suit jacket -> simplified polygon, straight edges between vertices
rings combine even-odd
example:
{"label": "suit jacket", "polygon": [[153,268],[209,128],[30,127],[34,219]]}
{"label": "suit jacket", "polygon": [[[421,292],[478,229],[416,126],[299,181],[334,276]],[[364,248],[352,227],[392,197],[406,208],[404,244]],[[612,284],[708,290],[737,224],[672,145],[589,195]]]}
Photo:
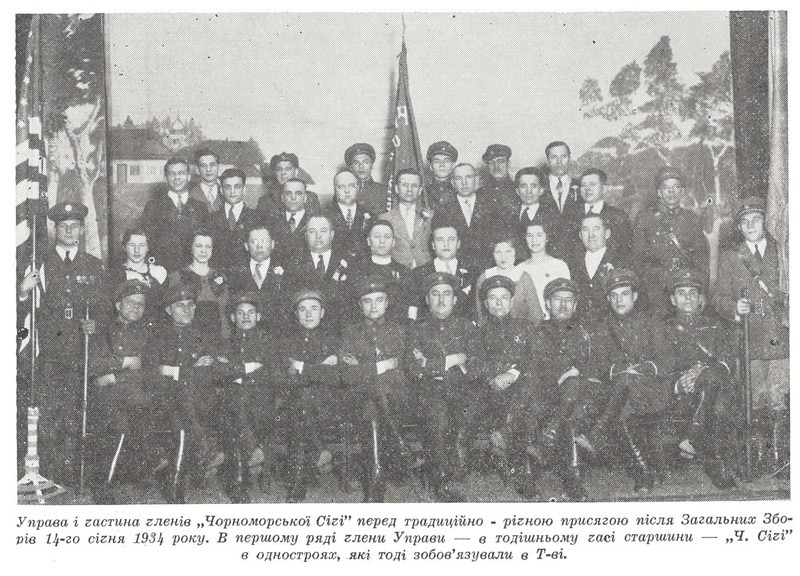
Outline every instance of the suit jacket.
{"label": "suit jacket", "polygon": [[[530,255],[527,248],[526,235],[528,226],[532,224],[539,224],[549,227],[557,224],[560,215],[554,203],[550,204],[540,202],[537,211],[533,218],[529,217],[527,211],[522,212],[522,205],[517,209],[516,216],[516,221],[519,233],[518,238],[518,260],[526,258]],[[548,245],[547,252],[552,255],[553,240],[548,237]]]}
{"label": "suit jacket", "polygon": [[231,230],[226,214],[226,210],[223,204],[223,208],[210,214],[209,223],[214,233],[214,249],[213,254],[214,264],[218,269],[233,270],[249,260],[245,247],[247,242],[247,236],[251,228],[265,220],[264,216],[256,210],[244,206],[233,230]]}
{"label": "suit jacket", "polygon": [[189,192],[189,197],[194,199],[206,205],[208,212],[211,213],[221,209],[225,203],[220,184],[218,181],[218,193],[213,203],[208,201],[199,183],[198,183],[191,188]]}
{"label": "suit jacket", "polygon": [[141,219],[141,224],[147,234],[150,254],[155,258],[157,262],[171,272],[191,262],[191,249],[190,245],[194,231],[197,227],[206,224],[209,215],[205,204],[190,197],[179,213],[175,205],[166,193],[161,192],[146,203]]}
{"label": "suit jacket", "polygon": [[270,259],[270,265],[260,288],[253,277],[250,268],[250,258],[236,268],[230,271],[229,278],[231,294],[235,295],[244,291],[258,293],[261,308],[261,320],[260,324],[270,331],[277,330],[282,330],[289,317],[290,307],[287,298],[287,272],[281,264],[277,261],[273,255]]}
{"label": "suit jacket", "polygon": [[[615,252],[627,258],[631,256],[633,245],[633,230],[627,214],[624,210],[611,206],[606,200],[599,214],[608,224],[608,226],[611,231],[611,235],[608,241],[608,246],[614,249]],[[579,238],[581,222],[586,213],[585,203],[582,203],[577,210],[570,214],[570,219],[567,224],[570,229],[567,234],[571,237]]]}
{"label": "suit jacket", "polygon": [[460,257],[473,268],[485,269],[494,264],[491,244],[499,231],[512,231],[514,227],[509,211],[496,208],[491,199],[476,193],[470,224],[468,226],[458,197],[455,202],[444,206],[434,214],[432,228],[443,222],[453,223],[459,230],[460,245],[459,252]]}
{"label": "suit jacket", "polygon": [[395,243],[391,254],[392,259],[412,269],[417,266],[424,264],[431,260],[430,244],[431,216],[422,210],[421,205],[418,201],[413,236],[409,237],[405,222],[399,208],[399,204],[394,206],[391,210],[380,215],[379,219],[389,221],[394,229]]}
{"label": "suit jacket", "polygon": [[275,242],[275,255],[282,261],[288,263],[294,256],[294,252],[301,251],[306,247],[305,232],[308,221],[313,212],[308,210],[304,212],[303,216],[297,224],[293,232],[288,222],[285,210],[269,219],[272,237]]}
{"label": "suit jacket", "polygon": [[582,248],[580,239],[568,223],[582,218],[583,206],[583,201],[580,195],[580,183],[576,178],[571,179],[569,190],[565,191],[566,196],[564,203],[563,211],[560,211],[550,188],[549,174],[545,176],[544,191],[540,199],[540,207],[546,207],[555,217],[551,220],[548,238],[548,253],[557,258],[568,261],[574,257]]}
{"label": "suit jacket", "polygon": [[296,251],[289,265],[287,279],[290,290],[289,294],[304,288],[315,288],[321,290],[326,297],[325,316],[326,325],[332,330],[338,332],[343,324],[350,320],[353,307],[349,304],[352,298],[351,289],[352,262],[341,249],[333,247],[328,266],[323,276],[319,275],[316,270],[316,263],[307,247],[300,251]]}
{"label": "suit jacket", "polygon": [[335,234],[334,239],[334,243],[351,258],[360,259],[366,255],[366,229],[372,217],[360,204],[356,203],[353,215],[352,227],[348,228],[345,216],[336,201],[327,206],[326,214],[331,218]]}
{"label": "suit jacket", "polygon": [[521,202],[516,190],[513,179],[508,176],[498,180],[491,176],[486,179],[485,185],[476,193],[479,196],[484,196],[498,211],[513,214],[518,214]]}
{"label": "suit jacket", "polygon": [[[271,219],[279,218],[286,211],[281,199],[282,187],[278,186],[277,182],[272,181],[264,186],[264,191],[258,200],[256,209]],[[317,194],[310,190],[306,190],[306,199],[304,204],[306,211],[317,212],[321,209],[320,203]]]}
{"label": "suit jacket", "polygon": [[[387,203],[387,186],[371,180],[366,182],[359,182],[359,187],[357,200],[372,217],[376,217],[386,211]],[[394,207],[395,202],[391,203]]]}
{"label": "suit jacket", "polygon": [[[571,279],[578,284],[580,297],[577,313],[583,323],[590,326],[608,318],[611,311],[603,285],[603,281],[606,275],[615,268],[630,268],[630,260],[608,246],[593,277],[589,276],[585,261],[585,249],[569,263]],[[641,303],[637,303],[638,307],[643,307]],[[641,292],[638,298],[642,298]]]}

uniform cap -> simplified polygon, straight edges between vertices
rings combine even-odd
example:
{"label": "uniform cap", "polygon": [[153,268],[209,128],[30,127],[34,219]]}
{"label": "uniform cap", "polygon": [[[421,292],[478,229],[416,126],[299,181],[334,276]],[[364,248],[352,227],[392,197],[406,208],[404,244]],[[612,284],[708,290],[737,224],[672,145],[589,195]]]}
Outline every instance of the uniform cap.
{"label": "uniform cap", "polygon": [[491,160],[499,157],[503,157],[510,158],[511,154],[511,148],[506,145],[500,144],[490,144],[482,156],[482,160],[485,162],[489,162]]}
{"label": "uniform cap", "polygon": [[638,290],[639,279],[636,273],[631,270],[623,268],[615,268],[605,277],[603,282],[604,290],[607,293],[617,288],[629,286],[635,291]]}
{"label": "uniform cap", "polygon": [[146,295],[149,290],[149,287],[141,281],[134,279],[122,281],[116,288],[114,294],[114,302],[117,303],[122,301],[127,296],[138,294]]}
{"label": "uniform cap", "polygon": [[359,154],[365,154],[369,156],[374,163],[376,156],[374,148],[369,143],[356,143],[346,149],[344,156],[345,162],[349,167],[354,157]]}
{"label": "uniform cap", "polygon": [[239,304],[250,304],[254,306],[257,312],[260,312],[260,300],[257,293],[250,291],[237,293],[229,303],[229,312],[234,314]]}
{"label": "uniform cap", "polygon": [[674,292],[678,287],[696,287],[700,292],[704,292],[705,288],[705,277],[697,271],[692,269],[678,269],[673,271],[669,278],[669,288],[670,292]]}
{"label": "uniform cap", "polygon": [[504,288],[508,290],[513,298],[516,288],[515,282],[508,277],[498,274],[487,279],[481,284],[480,291],[480,299],[481,301],[485,300],[490,290],[494,288]]}
{"label": "uniform cap", "polygon": [[424,278],[423,283],[423,289],[426,294],[435,286],[442,284],[448,284],[455,290],[457,290],[459,286],[458,280],[454,275],[443,272],[433,272]]}
{"label": "uniform cap", "polygon": [[295,168],[299,168],[299,160],[297,154],[291,153],[282,152],[273,156],[270,161],[270,165],[273,171],[275,171],[279,162],[287,161],[291,163]]}
{"label": "uniform cap", "polygon": [[456,162],[458,157],[458,150],[447,141],[439,141],[429,146],[426,156],[428,162],[431,162],[434,155],[446,155],[454,162]]}
{"label": "uniform cap", "polygon": [[48,212],[48,218],[57,223],[67,220],[78,220],[83,221],[88,214],[88,208],[84,205],[80,203],[68,202],[62,202],[54,205]]}
{"label": "uniform cap", "polygon": [[736,217],[737,221],[746,214],[756,212],[763,214],[765,214],[765,201],[763,198],[751,196],[744,199],[740,202]]}
{"label": "uniform cap", "polygon": [[166,307],[178,302],[189,300],[197,300],[197,288],[192,284],[185,283],[187,284],[179,284],[168,287],[164,294],[164,297],[162,302]]}
{"label": "uniform cap", "polygon": [[371,274],[359,280],[356,289],[356,295],[360,298],[368,294],[379,292],[387,293],[387,287],[385,278],[378,274]]}
{"label": "uniform cap", "polygon": [[293,294],[292,299],[292,307],[296,308],[301,301],[308,299],[314,299],[320,302],[321,305],[324,309],[325,303],[325,299],[323,294],[320,290],[312,289],[301,289]]}
{"label": "uniform cap", "polygon": [[579,294],[578,284],[570,279],[562,278],[558,278],[551,281],[545,286],[543,294],[545,300],[548,300],[553,293],[560,291],[570,291],[577,297]]}
{"label": "uniform cap", "polygon": [[682,172],[676,168],[667,166],[668,167],[663,167],[657,172],[655,177],[654,184],[655,188],[658,188],[663,181],[669,179],[677,179],[685,184],[685,178]]}

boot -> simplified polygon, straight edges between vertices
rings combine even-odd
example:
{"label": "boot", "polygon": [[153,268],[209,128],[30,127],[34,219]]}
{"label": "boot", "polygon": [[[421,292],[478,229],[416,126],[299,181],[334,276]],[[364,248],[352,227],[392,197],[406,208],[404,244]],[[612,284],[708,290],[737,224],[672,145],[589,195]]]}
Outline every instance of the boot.
{"label": "boot", "polygon": [[295,432],[289,444],[287,452],[287,502],[292,503],[296,503],[301,502],[305,499],[307,490],[307,481],[305,473],[306,443],[302,432]]}
{"label": "boot", "polygon": [[609,422],[616,420],[627,403],[628,394],[628,390],[627,386],[617,384],[609,400],[603,413],[586,436],[582,438],[580,444],[593,454],[602,453],[609,448],[608,428]]}
{"label": "boot", "polygon": [[718,422],[716,428],[710,448],[705,455],[704,470],[707,475],[711,480],[715,487],[721,490],[726,490],[736,488],[737,486],[733,473],[729,466],[725,456],[726,442],[727,438],[726,433],[727,427],[722,423]]}
{"label": "boot", "polygon": [[104,478],[96,478],[95,485],[92,490],[92,498],[95,504],[106,505],[114,505],[116,503],[112,486],[119,458],[122,453],[125,442],[125,434],[121,433],[116,445],[116,449],[108,466],[108,471]]}
{"label": "boot", "polygon": [[573,501],[585,501],[587,497],[583,481],[583,476],[580,466],[575,430],[570,428],[567,438],[567,445],[569,457],[565,471],[562,475],[565,491],[568,498]]}
{"label": "boot", "polygon": [[628,419],[624,419],[620,421],[620,431],[624,442],[629,451],[633,461],[632,475],[634,479],[634,493],[646,493],[653,489],[654,483],[654,475],[647,462],[643,451],[641,442],[635,429]]}
{"label": "boot", "polygon": [[185,475],[184,464],[187,447],[187,437],[185,430],[181,429],[178,434],[174,462],[160,469],[156,472],[156,476],[159,488],[167,504],[185,504]]}
{"label": "boot", "polygon": [[773,450],[772,457],[772,461],[774,465],[774,471],[769,476],[773,478],[787,473],[790,463],[789,419],[786,411],[773,411],[772,416],[772,444]]}
{"label": "boot", "polygon": [[539,489],[537,485],[537,481],[541,476],[542,464],[538,457],[533,456],[527,452],[523,455],[524,463],[524,472],[518,478],[514,486],[518,494],[528,501],[541,501],[542,497]]}
{"label": "boot", "polygon": [[385,491],[385,482],[383,469],[380,460],[380,445],[379,426],[377,421],[373,419],[369,424],[367,440],[366,445],[368,448],[366,472],[367,483],[364,490],[364,494],[365,502],[383,502]]}

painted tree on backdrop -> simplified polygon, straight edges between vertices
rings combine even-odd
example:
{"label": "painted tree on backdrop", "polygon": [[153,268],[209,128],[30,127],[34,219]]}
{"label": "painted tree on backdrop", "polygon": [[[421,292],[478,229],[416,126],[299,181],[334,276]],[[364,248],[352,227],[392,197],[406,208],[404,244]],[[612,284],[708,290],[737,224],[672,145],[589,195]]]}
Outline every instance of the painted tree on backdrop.
{"label": "painted tree on backdrop", "polygon": [[[86,252],[102,258],[101,236],[98,225],[98,217],[94,195],[95,184],[102,175],[105,163],[104,44],[102,29],[102,14],[71,14],[67,15],[49,15],[45,20],[45,91],[47,100],[45,132],[48,138],[49,184],[52,199],[78,199],[90,209],[86,221]],[[105,201],[99,200],[101,210],[105,211]]]}
{"label": "painted tree on backdrop", "polygon": [[696,187],[698,193],[687,196],[690,206],[704,216],[704,232],[709,243],[711,285],[716,282],[721,231],[724,225],[730,225],[732,218],[733,190],[723,190],[722,170],[724,158],[733,163],[734,144],[730,54],[726,50],[712,67],[711,72],[698,72],[699,82],[688,87],[679,81],[669,37],[663,35],[646,56],[643,68],[635,61],[622,67],[609,85],[608,99],[604,99],[603,92],[595,78],[586,78],[579,92],[585,118],[605,119],[619,127],[618,138],[626,144],[631,157],[654,152],[662,164],[683,167],[687,174],[699,173],[695,161],[698,155],[691,149],[700,147],[702,161],[713,175],[713,194],[709,194],[704,177],[689,178],[688,185]]}

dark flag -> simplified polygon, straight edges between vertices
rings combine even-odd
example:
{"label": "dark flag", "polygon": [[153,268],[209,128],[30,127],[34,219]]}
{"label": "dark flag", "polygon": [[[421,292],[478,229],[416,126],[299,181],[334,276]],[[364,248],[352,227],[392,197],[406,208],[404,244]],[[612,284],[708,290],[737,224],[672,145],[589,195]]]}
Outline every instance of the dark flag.
{"label": "dark flag", "polygon": [[[397,171],[408,168],[415,168],[422,177],[424,170],[423,156],[421,152],[418,133],[414,116],[410,97],[406,46],[403,39],[400,56],[398,83],[395,101],[394,132],[391,142],[389,157],[390,172],[388,179],[387,210],[391,209],[394,190],[394,177]],[[423,188],[422,196],[423,204],[427,208],[427,194]]]}

